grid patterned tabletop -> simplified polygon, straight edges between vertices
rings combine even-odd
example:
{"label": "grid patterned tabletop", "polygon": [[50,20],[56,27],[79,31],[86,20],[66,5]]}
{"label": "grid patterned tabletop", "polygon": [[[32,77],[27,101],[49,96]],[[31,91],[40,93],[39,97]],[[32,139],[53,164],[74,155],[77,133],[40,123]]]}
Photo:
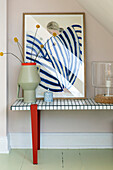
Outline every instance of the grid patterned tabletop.
{"label": "grid patterned tabletop", "polygon": [[23,100],[17,100],[12,104],[10,109],[13,110],[30,110],[30,108],[31,104],[37,104],[37,109],[40,110],[107,110],[105,109],[109,110],[112,110],[113,108],[113,104],[109,104],[97,103],[93,100],[95,99],[56,99],[52,102],[51,103],[47,102],[45,102],[42,100],[39,99],[34,103],[24,103]]}

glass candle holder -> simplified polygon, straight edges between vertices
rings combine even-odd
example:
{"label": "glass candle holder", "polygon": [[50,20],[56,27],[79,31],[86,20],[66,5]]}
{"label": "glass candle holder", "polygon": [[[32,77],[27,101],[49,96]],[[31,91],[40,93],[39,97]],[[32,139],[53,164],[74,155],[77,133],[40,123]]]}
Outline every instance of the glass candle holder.
{"label": "glass candle holder", "polygon": [[[111,103],[113,99],[113,62],[98,62],[94,61],[96,62],[92,62],[92,84],[94,88],[94,92],[95,100],[96,102],[104,103]],[[98,100],[96,100],[97,99],[98,97]],[[105,102],[104,101],[105,98]],[[108,102],[107,101],[108,99]]]}

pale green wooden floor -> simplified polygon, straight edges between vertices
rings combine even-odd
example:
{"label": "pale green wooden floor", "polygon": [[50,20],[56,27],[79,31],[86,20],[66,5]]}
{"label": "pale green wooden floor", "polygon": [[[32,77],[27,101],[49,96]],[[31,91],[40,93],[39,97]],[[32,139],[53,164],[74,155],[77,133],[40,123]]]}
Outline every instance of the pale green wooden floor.
{"label": "pale green wooden floor", "polygon": [[39,164],[37,165],[33,165],[32,162],[32,150],[24,150],[18,149],[20,150],[15,149],[17,150],[12,150],[11,149],[10,154],[0,154],[0,170],[113,170],[113,151],[112,149],[106,150],[99,150],[101,149],[95,150],[48,150],[44,149],[39,151]]}

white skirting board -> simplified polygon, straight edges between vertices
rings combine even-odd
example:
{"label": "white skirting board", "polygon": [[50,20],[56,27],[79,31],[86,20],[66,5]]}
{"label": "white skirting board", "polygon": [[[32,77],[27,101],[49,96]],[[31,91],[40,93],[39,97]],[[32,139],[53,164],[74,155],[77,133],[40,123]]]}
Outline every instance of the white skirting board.
{"label": "white skirting board", "polygon": [[9,148],[8,141],[8,137],[6,136],[4,137],[0,137],[0,153],[9,153]]}
{"label": "white skirting board", "polygon": [[[44,148],[51,149],[92,149],[90,148],[94,149],[101,148],[99,149],[109,148],[113,148],[113,133],[41,133],[41,139],[40,144],[42,149],[46,149]],[[10,148],[32,148],[32,137],[31,133],[9,133],[9,142]]]}

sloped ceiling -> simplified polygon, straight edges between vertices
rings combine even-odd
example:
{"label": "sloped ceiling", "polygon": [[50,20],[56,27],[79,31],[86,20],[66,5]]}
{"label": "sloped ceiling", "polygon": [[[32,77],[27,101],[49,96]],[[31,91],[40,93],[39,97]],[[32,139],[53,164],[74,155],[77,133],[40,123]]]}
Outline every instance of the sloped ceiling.
{"label": "sloped ceiling", "polygon": [[108,32],[109,30],[110,35],[111,33],[113,37],[113,0],[77,0],[77,1],[82,7],[86,9],[88,13],[94,17],[100,24],[104,26],[105,30],[106,28]]}

